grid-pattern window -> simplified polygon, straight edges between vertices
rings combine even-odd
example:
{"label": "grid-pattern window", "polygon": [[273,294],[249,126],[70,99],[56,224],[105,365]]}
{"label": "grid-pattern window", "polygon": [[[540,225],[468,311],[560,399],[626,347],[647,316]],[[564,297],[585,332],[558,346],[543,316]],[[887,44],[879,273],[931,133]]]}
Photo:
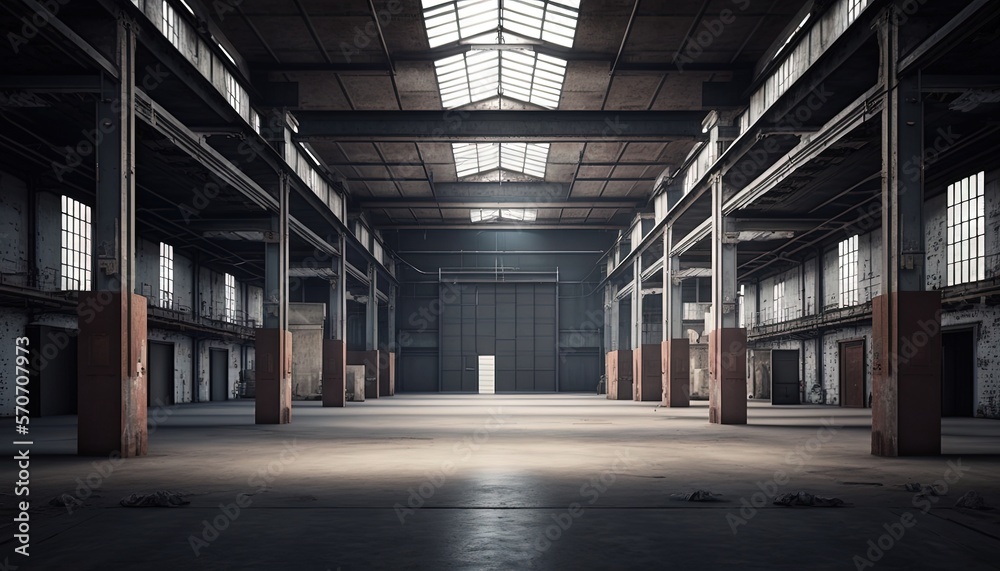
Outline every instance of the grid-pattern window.
{"label": "grid-pattern window", "polygon": [[91,261],[91,208],[80,202],[66,196],[62,196],[61,205],[62,216],[61,231],[61,289],[87,291],[91,289],[92,270]]}
{"label": "grid-pattern window", "polygon": [[745,285],[741,284],[739,287],[739,299],[738,328],[746,328],[746,306]]}
{"label": "grid-pattern window", "polygon": [[778,322],[785,320],[785,281],[783,280],[773,285],[773,304],[774,320]]}
{"label": "grid-pattern window", "polygon": [[162,308],[173,309],[174,285],[174,280],[173,247],[165,243],[160,243],[159,264],[159,303]]}
{"label": "grid-pattern window", "polygon": [[236,285],[235,278],[232,274],[225,273],[225,317],[228,322],[236,322]]}
{"label": "grid-pattern window", "polygon": [[241,89],[236,77],[232,74],[227,72],[225,76],[226,77],[227,95],[227,101],[235,110],[239,111],[241,103]]}
{"label": "grid-pattern window", "polygon": [[167,38],[173,45],[179,49],[181,48],[180,31],[180,26],[179,17],[177,13],[167,1],[162,0],[162,31]]}
{"label": "grid-pattern window", "polygon": [[868,0],[850,0],[848,5],[847,20],[848,25],[854,22],[866,6],[868,4]]}
{"label": "grid-pattern window", "polygon": [[948,186],[947,193],[947,282],[949,286],[982,280],[985,276],[984,257],[985,239],[984,208],[984,172],[980,172]]}
{"label": "grid-pattern window", "polygon": [[839,243],[838,249],[839,271],[839,297],[840,307],[856,306],[859,302],[859,259],[858,255],[859,247],[859,237],[855,235]]}

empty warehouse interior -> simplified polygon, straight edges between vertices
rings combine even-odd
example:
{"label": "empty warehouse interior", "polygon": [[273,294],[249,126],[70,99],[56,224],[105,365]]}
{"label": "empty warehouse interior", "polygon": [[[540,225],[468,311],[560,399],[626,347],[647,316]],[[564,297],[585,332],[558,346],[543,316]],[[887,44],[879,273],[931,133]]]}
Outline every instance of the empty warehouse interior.
{"label": "empty warehouse interior", "polygon": [[1000,558],[1000,2],[981,0],[9,0],[0,5],[0,413],[2,463],[0,566],[4,569],[753,569],[998,569]]}

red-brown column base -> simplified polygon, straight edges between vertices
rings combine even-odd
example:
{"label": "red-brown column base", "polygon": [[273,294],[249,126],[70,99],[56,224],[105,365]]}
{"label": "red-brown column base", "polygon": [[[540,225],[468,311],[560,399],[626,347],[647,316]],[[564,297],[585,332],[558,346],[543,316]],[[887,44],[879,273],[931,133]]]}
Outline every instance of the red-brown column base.
{"label": "red-brown column base", "polygon": [[377,361],[379,384],[379,396],[386,397],[394,395],[394,362],[393,360],[394,354],[389,352],[381,350],[377,352]]}
{"label": "red-brown column base", "polygon": [[633,367],[631,350],[618,350],[608,352],[606,357],[607,379],[608,386],[607,391],[607,398],[611,400],[631,400],[633,394],[632,381]]}
{"label": "red-brown column base", "polygon": [[712,331],[709,336],[709,419],[711,423],[724,424],[747,424],[746,373],[746,330],[737,328],[725,328]]}
{"label": "red-brown column base", "polygon": [[689,339],[668,339],[662,343],[663,364],[661,369],[664,371],[662,380],[663,384],[662,405],[666,407],[690,407],[690,354]]}
{"label": "red-brown column base", "polygon": [[257,424],[290,424],[291,414],[292,336],[290,331],[277,329],[262,329],[256,329],[255,341],[256,375],[255,419]]}
{"label": "red-brown column base", "polygon": [[[147,300],[139,295],[131,294],[131,314],[123,293],[101,291],[97,292],[81,292],[79,296],[78,381],[78,455],[108,456],[114,454],[124,457],[146,456],[148,443],[147,412],[146,350],[147,346]],[[129,342],[133,358],[129,359]]]}
{"label": "red-brown column base", "polygon": [[[387,393],[383,393],[380,375],[380,368],[379,364],[380,352],[376,350],[371,351],[347,351],[347,365],[363,365],[365,368],[365,399],[376,399],[382,396],[387,396]],[[369,384],[368,379],[374,378],[374,382]]]}
{"label": "red-brown column base", "polygon": [[322,396],[322,407],[344,407],[346,403],[346,343],[342,340],[335,340],[325,339],[323,343]]}
{"label": "red-brown column base", "polygon": [[633,365],[634,401],[660,401],[662,397],[662,369],[661,348],[660,344],[646,344],[633,351]]}
{"label": "red-brown column base", "polygon": [[941,455],[941,292],[898,292],[873,298],[872,447],[872,455],[887,456]]}

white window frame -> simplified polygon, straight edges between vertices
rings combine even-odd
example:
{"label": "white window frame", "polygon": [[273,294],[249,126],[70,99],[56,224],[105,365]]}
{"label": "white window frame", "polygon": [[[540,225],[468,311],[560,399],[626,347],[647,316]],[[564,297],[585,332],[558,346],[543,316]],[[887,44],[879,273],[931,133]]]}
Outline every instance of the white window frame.
{"label": "white window frame", "polygon": [[232,274],[226,273],[224,280],[224,290],[225,320],[231,323],[236,323],[236,282],[235,278]]}
{"label": "white window frame", "polygon": [[161,5],[162,14],[161,15],[162,31],[164,35],[177,49],[181,49],[180,26],[180,18],[178,13],[166,0],[162,0]]}
{"label": "white window frame", "polygon": [[839,305],[842,308],[859,305],[860,301],[859,272],[859,236],[855,235],[840,242],[838,246],[838,263]]}
{"label": "white window frame", "polygon": [[67,291],[90,291],[92,287],[92,255],[91,251],[92,237],[92,208],[67,196],[63,195],[61,199],[61,244],[60,289]]}
{"label": "white window frame", "polygon": [[947,250],[947,285],[951,286],[974,282],[985,279],[985,172],[981,171],[949,185],[947,189],[947,211],[946,228]]}
{"label": "white window frame", "polygon": [[785,279],[774,283],[772,290],[772,304],[775,317],[775,322],[780,322],[785,321]]}
{"label": "white window frame", "polygon": [[159,306],[166,309],[173,309],[174,299],[174,257],[173,246],[165,243],[161,242],[159,246]]}

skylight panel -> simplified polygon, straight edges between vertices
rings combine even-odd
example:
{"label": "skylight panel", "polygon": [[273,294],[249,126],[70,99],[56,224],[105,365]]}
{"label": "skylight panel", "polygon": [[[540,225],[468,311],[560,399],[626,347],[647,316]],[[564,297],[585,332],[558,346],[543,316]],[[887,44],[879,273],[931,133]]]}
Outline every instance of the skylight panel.
{"label": "skylight panel", "polygon": [[546,171],[549,143],[454,143],[453,148],[457,177],[463,177],[493,171],[499,169],[522,173],[543,179]]}
{"label": "skylight panel", "polygon": [[579,15],[579,0],[504,0],[501,5],[500,0],[422,0],[430,48],[432,48],[485,35],[500,29],[529,40],[540,40],[564,47],[572,47]]}
{"label": "skylight panel", "polygon": [[474,223],[504,221],[527,222],[535,222],[537,219],[537,209],[512,208],[514,209],[470,209],[470,219]]}

